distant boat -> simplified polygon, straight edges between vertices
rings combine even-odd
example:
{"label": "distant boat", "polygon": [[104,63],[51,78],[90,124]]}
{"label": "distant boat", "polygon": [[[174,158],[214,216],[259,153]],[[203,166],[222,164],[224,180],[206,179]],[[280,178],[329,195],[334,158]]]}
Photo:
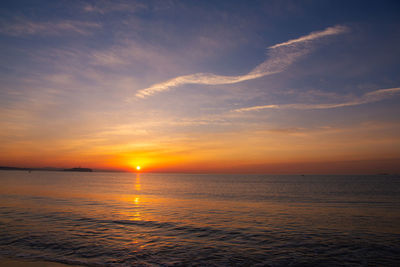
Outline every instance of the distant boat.
{"label": "distant boat", "polygon": [[93,170],[89,168],[82,168],[78,167],[80,168],[75,168],[65,169],[62,171],[80,172],[92,172]]}

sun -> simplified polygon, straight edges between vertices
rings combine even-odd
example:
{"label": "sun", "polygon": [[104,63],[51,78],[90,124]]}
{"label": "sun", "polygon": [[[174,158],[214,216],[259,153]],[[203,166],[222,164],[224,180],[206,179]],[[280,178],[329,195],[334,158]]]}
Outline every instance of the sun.
{"label": "sun", "polygon": [[140,166],[136,166],[136,170],[140,171],[139,170],[142,168]]}

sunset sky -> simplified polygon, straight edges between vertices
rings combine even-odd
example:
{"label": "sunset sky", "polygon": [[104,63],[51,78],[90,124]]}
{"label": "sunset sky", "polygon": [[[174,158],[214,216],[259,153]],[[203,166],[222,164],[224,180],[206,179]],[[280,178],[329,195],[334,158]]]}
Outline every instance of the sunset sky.
{"label": "sunset sky", "polygon": [[143,172],[159,172],[322,173],[365,173],[400,172],[400,1],[96,1],[14,1],[0,2],[0,166],[39,167],[86,167],[104,169],[133,170],[140,164]]}

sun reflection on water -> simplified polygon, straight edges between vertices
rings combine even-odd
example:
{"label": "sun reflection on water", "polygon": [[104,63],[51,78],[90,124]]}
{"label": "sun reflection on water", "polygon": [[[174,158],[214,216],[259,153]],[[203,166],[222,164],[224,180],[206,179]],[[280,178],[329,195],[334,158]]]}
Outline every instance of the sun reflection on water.
{"label": "sun reflection on water", "polygon": [[141,173],[136,173],[135,183],[134,186],[136,191],[140,191],[141,189],[140,174]]}
{"label": "sun reflection on water", "polygon": [[[138,221],[142,219],[141,214],[139,211],[140,205],[139,207],[140,202],[140,198],[139,196],[135,196],[133,200],[135,207],[136,208],[132,216],[133,216],[133,220],[134,220]],[[134,187],[137,193],[138,192],[141,190],[140,173],[136,173],[135,181],[134,186]]]}

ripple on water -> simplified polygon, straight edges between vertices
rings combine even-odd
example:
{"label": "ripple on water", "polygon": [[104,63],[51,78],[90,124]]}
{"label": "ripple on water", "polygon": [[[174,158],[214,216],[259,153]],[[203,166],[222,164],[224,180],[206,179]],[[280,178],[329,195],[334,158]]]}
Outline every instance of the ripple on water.
{"label": "ripple on water", "polygon": [[[95,180],[91,175],[89,186],[85,183],[85,175],[71,184],[69,179],[63,180],[64,175],[50,185],[46,183],[46,173],[39,181],[29,180],[29,189],[17,187],[28,177],[8,179],[6,183],[0,179],[0,189],[15,193],[0,194],[0,255],[30,259],[39,259],[71,264],[110,266],[196,265],[201,266],[289,266],[366,265],[397,266],[400,261],[399,197],[394,194],[385,195],[385,185],[392,194],[397,183],[386,177],[386,185],[372,181],[369,186],[375,187],[376,195],[366,195],[362,192],[369,192],[368,183],[363,183],[360,190],[355,184],[360,178],[330,180],[323,176],[320,180],[297,177],[285,177],[278,182],[278,177],[246,176],[246,181],[242,183],[239,176],[202,176],[203,181],[194,176],[141,176],[141,187],[135,186],[135,180],[125,174],[112,174],[117,176],[112,184],[104,173]],[[139,187],[142,194],[135,195]],[[328,187],[323,181],[329,181]]]}

